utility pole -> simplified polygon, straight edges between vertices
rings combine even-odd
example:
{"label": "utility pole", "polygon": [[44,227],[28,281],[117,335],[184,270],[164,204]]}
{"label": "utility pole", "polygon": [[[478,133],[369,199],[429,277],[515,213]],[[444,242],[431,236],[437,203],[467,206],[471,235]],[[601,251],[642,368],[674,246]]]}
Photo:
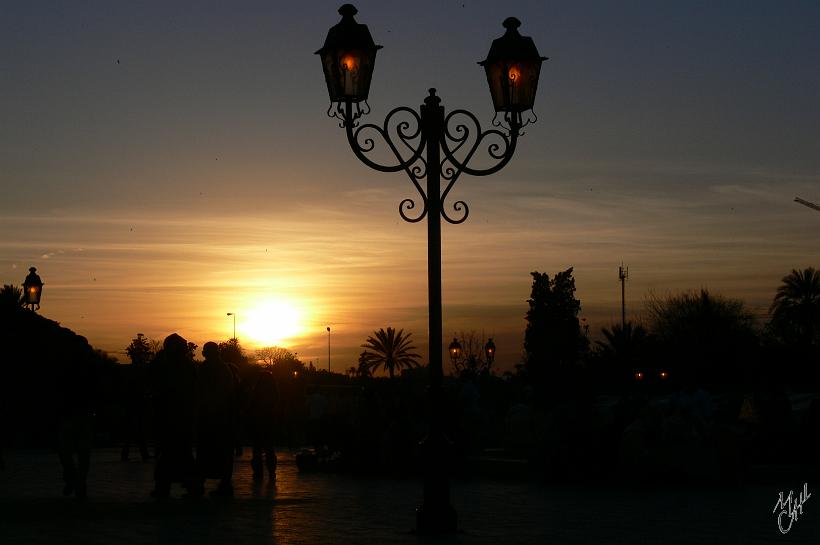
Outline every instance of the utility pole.
{"label": "utility pole", "polygon": [[622,293],[622,330],[625,329],[626,320],[625,307],[625,282],[628,277],[628,267],[624,267],[623,262],[619,268],[619,279],[621,283]]}
{"label": "utility pole", "polygon": [[330,374],[331,368],[331,361],[330,340],[330,335],[331,329],[328,325],[327,329],[328,337],[328,371]]}

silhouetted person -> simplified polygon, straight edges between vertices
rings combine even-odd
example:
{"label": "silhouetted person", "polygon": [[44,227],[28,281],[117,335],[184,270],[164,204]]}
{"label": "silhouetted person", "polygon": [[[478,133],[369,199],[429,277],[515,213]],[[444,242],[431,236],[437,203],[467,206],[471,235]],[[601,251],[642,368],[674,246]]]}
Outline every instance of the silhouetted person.
{"label": "silhouetted person", "polygon": [[149,372],[150,380],[154,395],[154,403],[156,423],[157,459],[155,470],[155,488],[151,495],[158,498],[168,498],[172,482],[183,483],[191,492],[195,492],[197,484],[195,480],[195,464],[192,452],[195,404],[195,390],[196,370],[193,362],[188,353],[186,340],[177,334],[172,334],[164,340],[163,349],[159,351],[150,365]]}
{"label": "silhouetted person", "polygon": [[212,341],[204,345],[202,352],[205,359],[198,371],[197,382],[197,471],[202,487],[205,479],[211,478],[220,479],[219,488],[212,495],[232,495],[233,454],[235,438],[236,396],[234,376],[229,367],[221,359],[218,345]]}
{"label": "silhouetted person", "polygon": [[64,487],[63,494],[67,496],[73,494],[79,499],[85,499],[87,495],[86,483],[90,461],[90,453],[93,437],[93,410],[96,393],[96,376],[91,349],[84,337],[74,337],[68,357],[57,378],[59,422],[58,441],[58,450],[63,472]]}
{"label": "silhouetted person", "polygon": [[271,480],[275,479],[277,460],[274,448],[274,434],[278,396],[277,386],[271,371],[261,371],[259,375],[252,393],[248,414],[248,423],[250,428],[252,443],[252,459],[253,479],[258,482],[264,478],[264,468],[267,468]]}
{"label": "silhouetted person", "polygon": [[133,441],[139,449],[142,461],[147,461],[150,457],[147,445],[146,434],[146,429],[149,418],[149,407],[146,396],[147,365],[143,363],[138,363],[125,367],[122,371],[124,375],[121,380],[122,386],[121,392],[124,413],[123,418],[123,444],[121,452],[121,460],[126,462],[129,458],[131,442]]}

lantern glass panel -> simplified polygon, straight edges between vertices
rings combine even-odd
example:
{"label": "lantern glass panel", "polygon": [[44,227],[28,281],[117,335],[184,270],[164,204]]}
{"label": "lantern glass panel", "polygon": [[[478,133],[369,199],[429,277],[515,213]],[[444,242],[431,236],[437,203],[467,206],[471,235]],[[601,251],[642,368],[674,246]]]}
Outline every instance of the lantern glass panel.
{"label": "lantern glass panel", "polygon": [[498,112],[522,112],[533,108],[541,66],[541,59],[515,61],[501,60],[491,63],[486,63],[485,68],[494,108]]}

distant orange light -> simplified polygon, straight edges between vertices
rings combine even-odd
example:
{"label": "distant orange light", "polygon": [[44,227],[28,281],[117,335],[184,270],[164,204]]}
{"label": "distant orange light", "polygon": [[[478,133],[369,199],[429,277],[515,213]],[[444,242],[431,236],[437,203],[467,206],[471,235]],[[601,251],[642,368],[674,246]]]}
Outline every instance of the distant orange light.
{"label": "distant orange light", "polygon": [[666,371],[662,371],[659,376],[660,376],[661,379],[664,379],[668,378],[668,374]]}
{"label": "distant orange light", "polygon": [[645,375],[641,372],[636,372],[635,375],[636,380],[643,380],[644,376]]}
{"label": "distant orange light", "polygon": [[343,70],[348,71],[355,71],[358,66],[358,60],[355,56],[349,55],[345,55],[341,60],[341,66]]}
{"label": "distant orange light", "polygon": [[508,77],[511,82],[514,83],[521,77],[521,73],[519,69],[514,66],[509,69],[508,73]]}
{"label": "distant orange light", "polygon": [[298,371],[293,371],[293,375],[295,379],[298,375]]}

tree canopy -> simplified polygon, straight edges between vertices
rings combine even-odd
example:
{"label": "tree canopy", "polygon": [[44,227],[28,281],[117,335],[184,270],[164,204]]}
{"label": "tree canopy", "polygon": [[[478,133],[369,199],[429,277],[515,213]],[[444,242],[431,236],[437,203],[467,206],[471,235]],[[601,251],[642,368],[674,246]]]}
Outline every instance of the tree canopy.
{"label": "tree canopy", "polygon": [[411,333],[404,334],[403,329],[396,331],[392,326],[387,328],[374,331],[374,335],[368,337],[366,343],[360,346],[366,349],[360,356],[360,362],[369,369],[375,369],[382,368],[387,371],[391,379],[394,378],[397,369],[418,367],[421,356],[413,351],[416,347],[411,345]]}
{"label": "tree canopy", "polygon": [[770,311],[771,319],[770,328],[781,341],[805,346],[817,344],[820,333],[820,272],[811,267],[801,270],[793,269],[790,274],[783,277],[775,295]]}
{"label": "tree canopy", "polygon": [[578,316],[581,309],[581,302],[575,296],[575,281],[573,277],[573,267],[558,273],[552,278],[546,273],[532,272],[533,281],[530,299],[528,299],[529,309],[526,314],[526,325],[524,345],[526,356],[526,370],[536,382],[544,379],[549,369],[566,366],[577,363],[588,347],[589,341],[582,329]]}
{"label": "tree canopy", "polygon": [[650,331],[658,341],[661,354],[681,371],[697,373],[705,382],[725,382],[737,379],[744,370],[743,366],[753,358],[758,343],[752,314],[747,310],[742,301],[712,294],[705,288],[697,292],[685,292],[663,298],[650,296],[646,306]]}

